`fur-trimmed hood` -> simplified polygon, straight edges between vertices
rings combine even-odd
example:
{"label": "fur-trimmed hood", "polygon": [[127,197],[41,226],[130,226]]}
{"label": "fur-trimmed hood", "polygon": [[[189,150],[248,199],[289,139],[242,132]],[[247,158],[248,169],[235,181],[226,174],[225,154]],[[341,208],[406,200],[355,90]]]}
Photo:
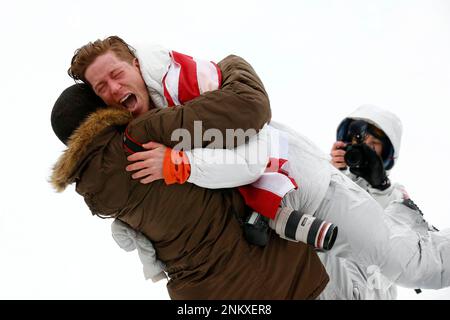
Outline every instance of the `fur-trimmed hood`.
{"label": "fur-trimmed hood", "polygon": [[80,160],[83,159],[88,149],[89,144],[93,141],[95,137],[105,129],[111,126],[122,126],[128,124],[132,119],[130,112],[124,109],[110,108],[99,110],[90,115],[70,137],[67,148],[59,158],[54,166],[50,181],[53,187],[59,192],[64,191],[67,186],[74,182],[74,173]]}

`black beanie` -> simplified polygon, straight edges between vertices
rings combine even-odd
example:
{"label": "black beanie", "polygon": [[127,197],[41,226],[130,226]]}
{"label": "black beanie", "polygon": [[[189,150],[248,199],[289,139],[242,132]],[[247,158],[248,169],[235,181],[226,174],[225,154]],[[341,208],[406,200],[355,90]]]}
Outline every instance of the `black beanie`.
{"label": "black beanie", "polygon": [[69,138],[72,134],[89,115],[98,109],[106,106],[104,102],[99,98],[89,86],[83,83],[78,83],[69,87],[63,91],[56,101],[52,110],[51,117],[51,123],[53,130],[58,138],[65,144],[67,144]]}

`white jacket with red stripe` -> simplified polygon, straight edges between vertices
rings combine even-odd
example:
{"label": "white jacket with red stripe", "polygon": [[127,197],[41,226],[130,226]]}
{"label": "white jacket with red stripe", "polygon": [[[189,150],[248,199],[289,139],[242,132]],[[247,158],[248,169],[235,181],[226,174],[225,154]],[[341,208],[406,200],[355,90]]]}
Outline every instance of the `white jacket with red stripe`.
{"label": "white jacket with red stripe", "polygon": [[296,139],[291,135],[292,129],[279,123],[273,121],[254,136],[247,143],[231,150],[225,149],[194,149],[186,152],[191,165],[191,174],[188,181],[199,186],[212,189],[236,187],[251,183],[257,180],[265,170],[270,152],[277,153],[273,148],[278,148],[277,142],[280,132],[286,134],[288,151],[290,161],[294,160],[302,164],[302,166],[295,166],[295,173],[288,162],[287,166],[290,176],[296,179],[298,186],[297,195],[295,199],[295,209],[307,214],[314,214],[323,199],[331,179],[331,174],[327,156],[305,137],[295,134]]}
{"label": "white jacket with red stripe", "polygon": [[164,95],[163,79],[169,68],[171,63],[170,50],[167,49],[158,45],[143,45],[141,46],[135,46],[136,50],[135,54],[138,59],[141,72],[148,91],[151,98],[156,107],[161,108],[167,106],[167,101]]}
{"label": "white jacket with red stripe", "polygon": [[[248,143],[241,145],[233,150],[207,148],[185,151],[191,166],[191,172],[188,182],[210,189],[236,187],[250,184],[258,180],[251,188],[255,190],[260,190],[280,199],[288,192],[294,188],[294,184],[285,175],[278,172],[264,173],[269,159],[271,158],[287,160],[289,144],[295,145],[286,139],[281,131],[273,127],[278,125],[282,129],[288,129],[279,124],[274,124],[265,128],[257,135],[250,138]],[[186,101],[208,91],[219,89],[221,75],[215,64],[209,61],[195,58],[152,45],[138,48],[136,54],[139,60],[141,72],[153,101],[157,107],[166,107]],[[313,214],[319,205],[329,182],[329,174],[321,174],[324,168],[317,161],[315,156],[319,154],[322,159],[327,158],[305,138],[303,141],[297,141],[295,146],[298,151],[298,159],[304,163],[301,174],[302,180],[296,184],[302,187],[300,193],[302,197],[298,204],[305,213]],[[280,168],[289,173],[289,164],[287,163]],[[261,213],[266,209],[263,204]]]}
{"label": "white jacket with red stripe", "polygon": [[169,106],[180,105],[206,92],[218,89],[221,82],[221,74],[216,64],[210,61],[195,58],[169,50],[158,45],[148,45],[144,46],[137,46],[135,53],[138,59],[141,72],[148,91],[151,98],[156,107],[161,108]]}
{"label": "white jacket with red stripe", "polygon": [[[269,129],[266,127],[261,130],[259,134],[251,137],[249,143],[241,145],[234,150],[201,148],[185,151],[191,166],[191,172],[188,182],[210,189],[235,187],[249,184],[257,180],[265,170],[269,157]],[[164,85],[163,81],[172,63],[172,59],[169,50],[157,45],[149,45],[145,46],[137,46],[136,55],[139,61],[141,73],[147,86],[151,98],[157,108],[163,108],[168,106],[168,102],[164,94]]]}

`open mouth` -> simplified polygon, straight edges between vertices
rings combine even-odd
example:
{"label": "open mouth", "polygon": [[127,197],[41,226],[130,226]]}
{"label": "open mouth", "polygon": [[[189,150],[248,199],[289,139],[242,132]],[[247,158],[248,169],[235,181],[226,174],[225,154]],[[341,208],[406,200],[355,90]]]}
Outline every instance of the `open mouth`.
{"label": "open mouth", "polygon": [[131,111],[134,109],[137,102],[137,99],[135,95],[131,93],[129,93],[120,100],[120,104],[124,107]]}

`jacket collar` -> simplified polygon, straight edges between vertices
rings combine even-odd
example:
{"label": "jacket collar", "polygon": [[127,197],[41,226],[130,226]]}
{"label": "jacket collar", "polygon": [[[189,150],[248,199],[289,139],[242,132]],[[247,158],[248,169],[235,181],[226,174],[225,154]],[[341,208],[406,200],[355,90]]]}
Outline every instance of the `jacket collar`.
{"label": "jacket collar", "polygon": [[122,126],[128,124],[132,119],[130,112],[124,109],[110,108],[99,110],[90,115],[69,138],[67,148],[59,158],[55,165],[53,167],[52,174],[50,178],[50,182],[57,192],[63,192],[67,186],[75,181],[74,176],[76,170],[81,159],[83,159],[87,153],[89,144],[93,141],[95,137],[105,129],[112,126]]}

